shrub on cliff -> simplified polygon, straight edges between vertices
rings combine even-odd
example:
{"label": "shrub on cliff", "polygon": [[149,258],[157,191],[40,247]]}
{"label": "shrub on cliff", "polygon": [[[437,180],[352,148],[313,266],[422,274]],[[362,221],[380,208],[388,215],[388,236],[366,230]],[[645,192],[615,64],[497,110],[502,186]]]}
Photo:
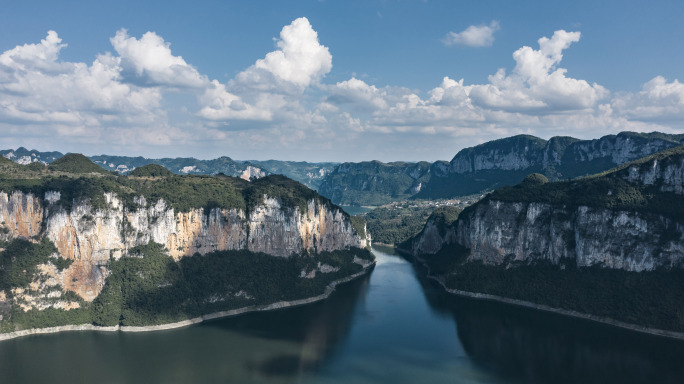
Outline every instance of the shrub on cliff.
{"label": "shrub on cliff", "polygon": [[96,173],[107,174],[110,173],[94,163],[84,155],[75,153],[70,153],[56,160],[48,166],[48,169],[54,171],[65,172],[78,174],[91,173]]}
{"label": "shrub on cliff", "polygon": [[549,181],[547,177],[539,173],[532,173],[527,176],[523,179],[522,183],[526,185],[542,185],[548,183]]}
{"label": "shrub on cliff", "polygon": [[154,164],[149,164],[135,169],[129,173],[129,176],[142,177],[164,177],[173,176],[173,173],[164,167],[160,165]]}

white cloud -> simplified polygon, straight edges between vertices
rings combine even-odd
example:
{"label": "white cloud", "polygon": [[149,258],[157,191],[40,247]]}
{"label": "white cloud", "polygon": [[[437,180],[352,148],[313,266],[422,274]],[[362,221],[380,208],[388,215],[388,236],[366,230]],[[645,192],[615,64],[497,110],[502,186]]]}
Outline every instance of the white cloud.
{"label": "white cloud", "polygon": [[565,110],[575,110],[595,107],[598,101],[608,96],[609,92],[603,87],[595,83],[591,84],[584,80],[575,79],[566,76],[567,69],[556,68],[562,59],[562,52],[572,44],[580,40],[580,33],[560,30],[555,32],[551,39],[544,37],[538,40],[540,49],[536,50],[527,46],[518,49],[513,55],[516,65],[511,75],[506,75],[505,70],[501,69],[494,75],[489,77],[490,84],[474,86],[470,94],[474,102],[488,108],[507,110],[535,110],[542,113]]}
{"label": "white cloud", "polygon": [[[281,29],[280,38],[277,42],[278,49],[269,53],[262,59],[257,60],[254,65],[241,72],[225,86],[214,80],[199,101],[202,107],[198,115],[208,120],[229,122],[235,120],[257,120],[274,124],[301,124],[308,125],[322,120],[318,113],[309,111],[302,103],[306,98],[305,91],[313,86],[320,86],[320,81],[332,69],[332,56],[327,48],[319,43],[317,33],[306,18],[302,17]],[[232,129],[238,129],[234,124]],[[244,126],[249,129],[253,126]]]}
{"label": "white cloud", "polygon": [[330,103],[337,104],[355,103],[363,109],[375,110],[388,108],[388,103],[386,99],[388,95],[386,90],[381,90],[374,86],[370,85],[359,79],[353,77],[348,80],[336,83],[335,86],[327,87],[330,94],[327,99]]}
{"label": "white cloud", "polygon": [[327,48],[319,43],[317,32],[312,27],[307,18],[303,17],[295,20],[289,25],[284,27],[280,34],[280,39],[277,43],[278,49],[267,54],[264,59],[257,60],[255,64],[239,74],[235,80],[236,86],[250,88],[261,91],[281,91],[285,92],[300,91],[309,86],[317,84],[332,68],[332,56]]}
{"label": "white cloud", "polygon": [[494,33],[500,29],[499,21],[493,21],[488,25],[471,25],[463,31],[458,33],[452,32],[447,33],[447,34],[442,41],[446,46],[460,45],[474,47],[482,47],[491,46],[494,41]]}
{"label": "white cloud", "polygon": [[158,109],[161,95],[157,89],[142,89],[120,82],[120,58],[107,54],[98,56],[92,64],[64,62],[58,60],[60,50],[66,46],[54,31],[50,31],[45,39],[39,44],[26,44],[0,54],[0,121],[25,124],[34,123],[98,126],[109,120],[104,116],[115,117],[122,121],[136,121],[147,122],[158,117]]}
{"label": "white cloud", "polygon": [[329,85],[323,81],[332,68],[332,57],[305,17],[283,27],[275,49],[224,84],[208,78],[179,56],[173,56],[168,42],[151,31],[136,39],[121,29],[110,39],[115,52],[98,55],[91,63],[61,61],[60,52],[67,47],[53,30],[39,43],[22,45],[0,53],[0,140],[8,145],[35,145],[47,149],[100,151],[151,155],[148,148],[205,157],[215,154],[246,158],[282,157],[283,152],[303,160],[314,153],[320,160],[349,160],[345,154],[362,151],[365,158],[381,153],[397,159],[432,159],[444,151],[507,135],[526,133],[547,137],[556,134],[590,137],[627,130],[677,130],[684,118],[684,85],[677,80],[669,81],[659,76],[645,83],[640,92],[617,92],[610,100],[608,91],[600,85],[568,76],[568,71],[560,67],[565,50],[580,40],[580,32],[556,31],[551,38],[541,38],[537,49],[525,46],[513,52],[514,66],[511,70],[500,69],[483,84],[471,84],[445,76],[437,86],[425,93],[398,86],[376,86],[355,76]]}
{"label": "white cloud", "polygon": [[267,109],[260,109],[254,106],[246,104],[240,97],[227,91],[226,86],[220,83],[216,80],[213,80],[205,92],[200,98],[200,102],[204,107],[197,114],[204,119],[216,121],[239,120],[259,120],[268,121],[272,119],[272,112]]}
{"label": "white cloud", "polygon": [[162,38],[153,32],[147,32],[139,40],[134,37],[130,37],[125,29],[121,29],[109,40],[121,59],[122,73],[127,80],[147,86],[155,86],[159,85],[183,88],[198,88],[206,86],[208,82],[206,76],[200,75],[196,68],[186,63],[182,57],[172,55],[169,43],[165,42]]}
{"label": "white cloud", "polygon": [[679,120],[684,119],[684,85],[676,79],[669,83],[663,76],[657,76],[644,84],[641,91],[637,93],[621,93],[615,96],[611,103],[613,108],[622,115],[635,120],[652,121]]}

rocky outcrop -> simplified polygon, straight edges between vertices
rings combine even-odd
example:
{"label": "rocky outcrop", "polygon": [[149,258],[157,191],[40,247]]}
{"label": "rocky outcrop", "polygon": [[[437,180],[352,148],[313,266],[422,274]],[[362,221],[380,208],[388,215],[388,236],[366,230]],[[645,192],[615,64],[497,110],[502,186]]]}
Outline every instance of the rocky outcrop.
{"label": "rocky outcrop", "polygon": [[31,238],[39,235],[41,231],[43,220],[43,209],[41,200],[30,194],[16,193],[8,195],[6,192],[0,192],[0,217],[2,221],[0,225],[0,238],[3,240],[19,237],[26,238]]}
{"label": "rocky outcrop", "polygon": [[264,195],[262,203],[247,212],[237,209],[194,209],[187,212],[176,212],[162,199],[151,204],[142,197],[137,197],[134,207],[126,207],[114,193],[105,194],[105,208],[94,208],[88,201],[74,202],[69,212],[62,206],[59,193],[48,191],[42,199],[32,194],[17,191],[10,194],[0,192],[0,212],[4,221],[1,227],[5,238],[46,236],[55,243],[60,257],[74,260],[69,268],[57,276],[63,286],[91,302],[100,292],[108,275],[107,266],[110,259],[118,259],[133,247],[146,244],[151,241],[165,245],[171,256],[176,260],[197,253],[204,254],[212,251],[245,249],[277,256],[287,256],[304,251],[321,252],[362,246],[347,216],[338,208],[318,199],[310,199],[304,212],[298,207],[283,207],[279,200]]}
{"label": "rocky outcrop", "polygon": [[[579,267],[598,265],[605,267],[630,271],[645,271],[661,268],[668,269],[684,267],[684,217],[643,211],[610,209],[604,206],[575,205],[562,203],[555,204],[530,201],[510,201],[510,195],[505,202],[492,197],[486,198],[463,212],[455,224],[444,226],[432,217],[412,244],[414,255],[435,254],[446,245],[457,244],[469,249],[468,260],[495,265],[510,265],[516,263],[532,263],[543,260],[558,265],[571,259]],[[603,177],[622,179],[639,186],[656,187],[657,191],[678,195],[684,194],[684,157],[682,148],[678,147],[627,165]],[[649,196],[655,192],[648,192],[645,198],[659,198]],[[681,201],[678,196],[667,201]]]}
{"label": "rocky outcrop", "polygon": [[[553,264],[560,264],[562,259],[573,259],[578,266],[600,265],[605,267],[634,271],[652,270],[661,267],[670,268],[682,266],[684,261],[684,222],[676,221],[661,216],[586,207],[570,209],[537,203],[506,203],[495,201],[489,201],[476,207],[460,220],[455,228],[451,228],[445,241],[453,241],[471,250],[469,259],[497,265],[518,262],[528,263],[543,260],[549,261]],[[424,244],[422,250],[430,250]]]}
{"label": "rocky outcrop", "polygon": [[516,185],[528,174],[537,172],[543,174],[552,180],[563,180],[603,172],[620,165],[684,143],[684,135],[669,135],[656,132],[646,133],[623,132],[617,135],[609,135],[593,140],[580,140],[569,137],[553,137],[547,140],[527,135],[520,135],[492,141],[459,151],[448,165],[441,163],[433,163],[427,175],[423,177],[425,181],[415,196],[423,198],[445,198],[473,194],[507,185]]}
{"label": "rocky outcrop", "polygon": [[528,263],[545,260],[557,265],[564,260],[574,260],[578,266],[590,266],[594,265],[631,271],[653,270],[660,267],[670,269],[684,266],[684,220],[678,221],[656,215],[583,207],[572,209],[539,203],[514,203],[489,200],[476,206],[461,217],[455,226],[440,229],[434,222],[428,222],[420,236],[413,243],[413,254],[435,254],[446,245],[458,244],[470,250],[468,261],[480,261],[492,265],[507,265],[515,262]]}
{"label": "rocky outcrop", "polygon": [[394,201],[406,199],[422,189],[423,177],[427,174],[431,164],[427,162],[408,163],[404,162],[385,163],[378,161],[370,161],[357,163],[344,163],[339,165],[331,172],[327,174],[320,184],[319,193],[330,198],[335,204],[350,205],[382,205]]}

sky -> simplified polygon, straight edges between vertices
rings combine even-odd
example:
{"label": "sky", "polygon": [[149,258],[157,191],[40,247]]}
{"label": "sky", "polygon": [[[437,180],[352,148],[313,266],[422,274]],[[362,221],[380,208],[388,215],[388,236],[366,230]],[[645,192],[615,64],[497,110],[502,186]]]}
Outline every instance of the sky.
{"label": "sky", "polygon": [[169,1],[24,1],[4,3],[0,22],[0,149],[23,147],[36,150],[153,157],[180,157],[315,161],[419,161],[450,160],[460,149],[515,134],[530,134],[547,139],[558,135],[589,139],[623,131],[684,133],[684,34],[684,2],[678,0],[628,1],[485,1],[433,0]]}

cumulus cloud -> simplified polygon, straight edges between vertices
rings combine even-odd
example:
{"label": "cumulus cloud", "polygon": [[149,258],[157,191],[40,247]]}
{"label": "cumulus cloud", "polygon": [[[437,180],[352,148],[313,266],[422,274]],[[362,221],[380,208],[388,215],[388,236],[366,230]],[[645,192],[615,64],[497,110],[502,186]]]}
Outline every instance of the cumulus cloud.
{"label": "cumulus cloud", "polygon": [[153,32],[147,32],[139,40],[134,37],[130,37],[125,29],[121,29],[109,40],[121,59],[122,73],[126,79],[147,86],[154,86],[158,85],[183,88],[198,88],[206,86],[208,82],[206,76],[200,75],[196,68],[190,65],[180,56],[172,55],[169,43]]}
{"label": "cumulus cloud", "polygon": [[[60,61],[60,52],[68,46],[51,30],[39,43],[21,45],[0,54],[0,135],[6,144],[33,145],[42,141],[44,149],[74,150],[78,148],[54,148],[55,137],[68,137],[67,142],[121,152],[149,153],[146,146],[188,151],[202,148],[202,156],[210,156],[205,148],[233,156],[280,157],[279,153],[251,155],[265,148],[282,148],[300,159],[314,153],[322,160],[349,160],[342,151],[370,150],[365,156],[397,149],[391,157],[407,159],[434,159],[436,148],[470,145],[503,136],[524,133],[546,136],[560,134],[590,137],[627,130],[673,130],[684,118],[684,84],[658,76],[644,84],[639,92],[618,92],[612,96],[600,85],[571,77],[561,65],[565,51],[580,40],[580,32],[556,31],[553,36],[539,39],[537,48],[524,46],[513,53],[513,69],[500,69],[483,84],[468,84],[465,80],[445,77],[427,93],[398,86],[377,86],[356,77],[326,85],[325,76],[332,70],[332,56],[306,18],[300,18],[283,27],[274,49],[225,84],[209,78],[179,56],[173,56],[170,43],[152,32],[133,38],[121,29],[110,39],[114,52],[97,55],[91,63]],[[411,151],[412,158],[404,157],[409,147],[422,148],[420,152]],[[490,24],[488,28],[495,30],[499,24]]]}
{"label": "cumulus cloud", "polygon": [[120,82],[120,58],[107,54],[98,56],[92,64],[64,62],[58,60],[60,50],[66,46],[54,31],[50,31],[40,44],[25,44],[0,54],[0,121],[16,123],[49,123],[75,125],[100,126],[104,122],[117,118],[121,120],[147,122],[155,119],[161,96],[157,89],[142,89]]}
{"label": "cumulus cloud", "polygon": [[681,120],[684,116],[684,84],[680,83],[677,79],[668,83],[666,79],[661,76],[657,76],[644,84],[641,91],[636,93],[621,93],[615,96],[611,103],[613,108],[620,114],[633,119],[647,121]]}
{"label": "cumulus cloud", "polygon": [[272,119],[272,112],[267,109],[260,109],[254,106],[246,104],[240,97],[227,91],[226,86],[220,83],[216,80],[213,80],[205,92],[200,98],[200,102],[204,107],[197,114],[204,119],[216,121],[237,120],[257,120],[268,121]]}
{"label": "cumulus cloud", "polygon": [[506,75],[505,69],[500,69],[496,74],[489,77],[490,84],[473,86],[470,95],[474,102],[485,107],[506,110],[536,110],[544,112],[566,110],[575,110],[594,107],[598,101],[608,96],[609,92],[603,87],[595,83],[591,84],[584,80],[571,78],[566,76],[567,70],[557,67],[563,57],[562,52],[572,44],[580,40],[580,33],[560,30],[554,33],[551,39],[543,37],[538,40],[540,48],[536,50],[528,46],[518,49],[513,55],[516,65],[511,75]]}
{"label": "cumulus cloud", "polygon": [[332,56],[327,47],[320,44],[317,34],[306,17],[295,19],[290,25],[284,27],[280,34],[280,38],[277,42],[278,49],[269,53],[262,59],[257,60],[254,65],[237,75],[235,82],[237,86],[251,88],[262,91],[293,90],[300,91],[309,86],[317,84],[332,68]]}
{"label": "cumulus cloud", "polygon": [[321,120],[320,115],[314,111],[308,111],[301,103],[306,97],[303,93],[313,86],[320,86],[320,81],[332,69],[332,56],[327,47],[320,44],[317,33],[306,18],[302,17],[295,20],[290,24],[282,28],[277,45],[278,49],[267,54],[238,75],[226,85],[213,81],[199,100],[202,107],[198,115],[208,120],[229,122],[235,120],[256,120],[273,123],[308,124]]}
{"label": "cumulus cloud", "polygon": [[463,31],[458,33],[450,32],[443,38],[442,42],[448,46],[458,45],[474,47],[482,47],[491,46],[494,41],[494,33],[500,29],[499,21],[493,21],[488,25],[471,25]]}
{"label": "cumulus cloud", "polygon": [[388,108],[388,103],[386,99],[388,95],[386,90],[382,90],[372,85],[369,85],[363,81],[353,77],[348,80],[336,83],[335,85],[328,88],[330,95],[326,100],[333,104],[339,104],[354,103],[358,105],[363,109],[375,110]]}

